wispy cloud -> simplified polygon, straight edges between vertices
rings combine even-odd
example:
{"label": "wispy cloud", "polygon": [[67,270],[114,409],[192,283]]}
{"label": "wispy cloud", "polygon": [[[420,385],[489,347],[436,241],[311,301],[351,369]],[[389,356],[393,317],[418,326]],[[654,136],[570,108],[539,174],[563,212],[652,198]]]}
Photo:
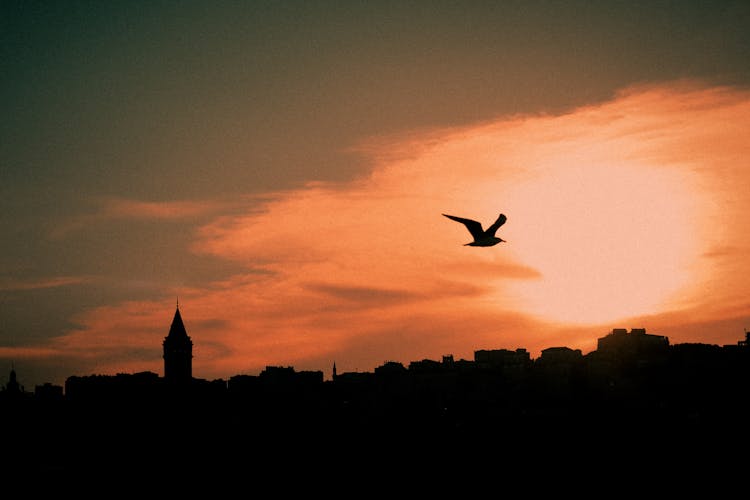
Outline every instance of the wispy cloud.
{"label": "wispy cloud", "polygon": [[88,276],[60,276],[33,280],[11,280],[7,279],[3,280],[0,279],[0,291],[11,291],[34,290],[60,287],[84,284],[91,282],[93,278]]}
{"label": "wispy cloud", "polygon": [[116,198],[103,199],[101,217],[160,219],[179,219],[200,216],[216,212],[226,208],[227,202],[203,201],[145,201]]}
{"label": "wispy cloud", "polygon": [[319,283],[315,283],[306,285],[307,290],[320,293],[327,297],[332,299],[361,304],[362,306],[381,307],[385,304],[393,302],[398,302],[418,300],[423,295],[406,290],[374,288],[375,287],[354,286],[338,285]]}
{"label": "wispy cloud", "polygon": [[148,201],[111,197],[91,200],[95,207],[91,212],[66,218],[53,230],[52,238],[60,238],[72,233],[105,221],[124,220],[179,221],[189,219],[197,220],[203,217],[214,215],[231,210],[231,208],[244,205],[241,200],[229,201],[192,200],[174,201]]}

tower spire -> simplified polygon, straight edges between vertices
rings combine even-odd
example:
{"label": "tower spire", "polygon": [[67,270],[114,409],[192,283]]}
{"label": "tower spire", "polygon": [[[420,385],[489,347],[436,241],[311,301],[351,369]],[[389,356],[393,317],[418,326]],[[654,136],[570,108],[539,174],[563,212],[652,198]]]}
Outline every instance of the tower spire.
{"label": "tower spire", "polygon": [[163,347],[163,352],[165,375],[165,379],[178,382],[186,382],[192,379],[192,353],[193,343],[187,333],[178,307],[175,311],[168,335],[164,338]]}

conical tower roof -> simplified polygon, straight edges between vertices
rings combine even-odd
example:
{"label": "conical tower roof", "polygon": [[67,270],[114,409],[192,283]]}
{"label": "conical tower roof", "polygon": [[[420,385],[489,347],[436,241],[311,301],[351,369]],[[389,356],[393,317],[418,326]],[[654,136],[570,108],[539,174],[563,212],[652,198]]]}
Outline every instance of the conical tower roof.
{"label": "conical tower roof", "polygon": [[167,338],[186,338],[188,337],[178,306],[176,309],[174,317],[172,322],[170,328]]}

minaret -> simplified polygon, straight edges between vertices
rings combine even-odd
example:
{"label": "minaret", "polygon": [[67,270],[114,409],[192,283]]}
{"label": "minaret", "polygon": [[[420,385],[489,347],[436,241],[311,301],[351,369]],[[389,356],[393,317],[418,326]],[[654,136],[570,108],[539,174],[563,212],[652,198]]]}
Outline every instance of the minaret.
{"label": "minaret", "polygon": [[187,382],[192,380],[192,350],[193,344],[190,338],[187,334],[179,309],[179,304],[177,304],[176,311],[168,334],[165,338],[163,343],[164,375],[165,380],[172,382]]}

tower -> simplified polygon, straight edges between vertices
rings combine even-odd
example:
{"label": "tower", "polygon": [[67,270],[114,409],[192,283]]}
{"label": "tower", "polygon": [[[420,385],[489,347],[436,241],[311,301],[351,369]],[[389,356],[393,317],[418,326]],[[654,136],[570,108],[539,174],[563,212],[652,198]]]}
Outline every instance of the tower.
{"label": "tower", "polygon": [[16,372],[12,364],[11,368],[9,381],[5,388],[5,391],[10,394],[15,394],[23,392],[23,387],[21,387],[17,380]]}
{"label": "tower", "polygon": [[180,313],[178,304],[168,333],[163,342],[164,374],[165,380],[172,382],[187,382],[192,380],[192,350],[193,344],[187,333]]}

